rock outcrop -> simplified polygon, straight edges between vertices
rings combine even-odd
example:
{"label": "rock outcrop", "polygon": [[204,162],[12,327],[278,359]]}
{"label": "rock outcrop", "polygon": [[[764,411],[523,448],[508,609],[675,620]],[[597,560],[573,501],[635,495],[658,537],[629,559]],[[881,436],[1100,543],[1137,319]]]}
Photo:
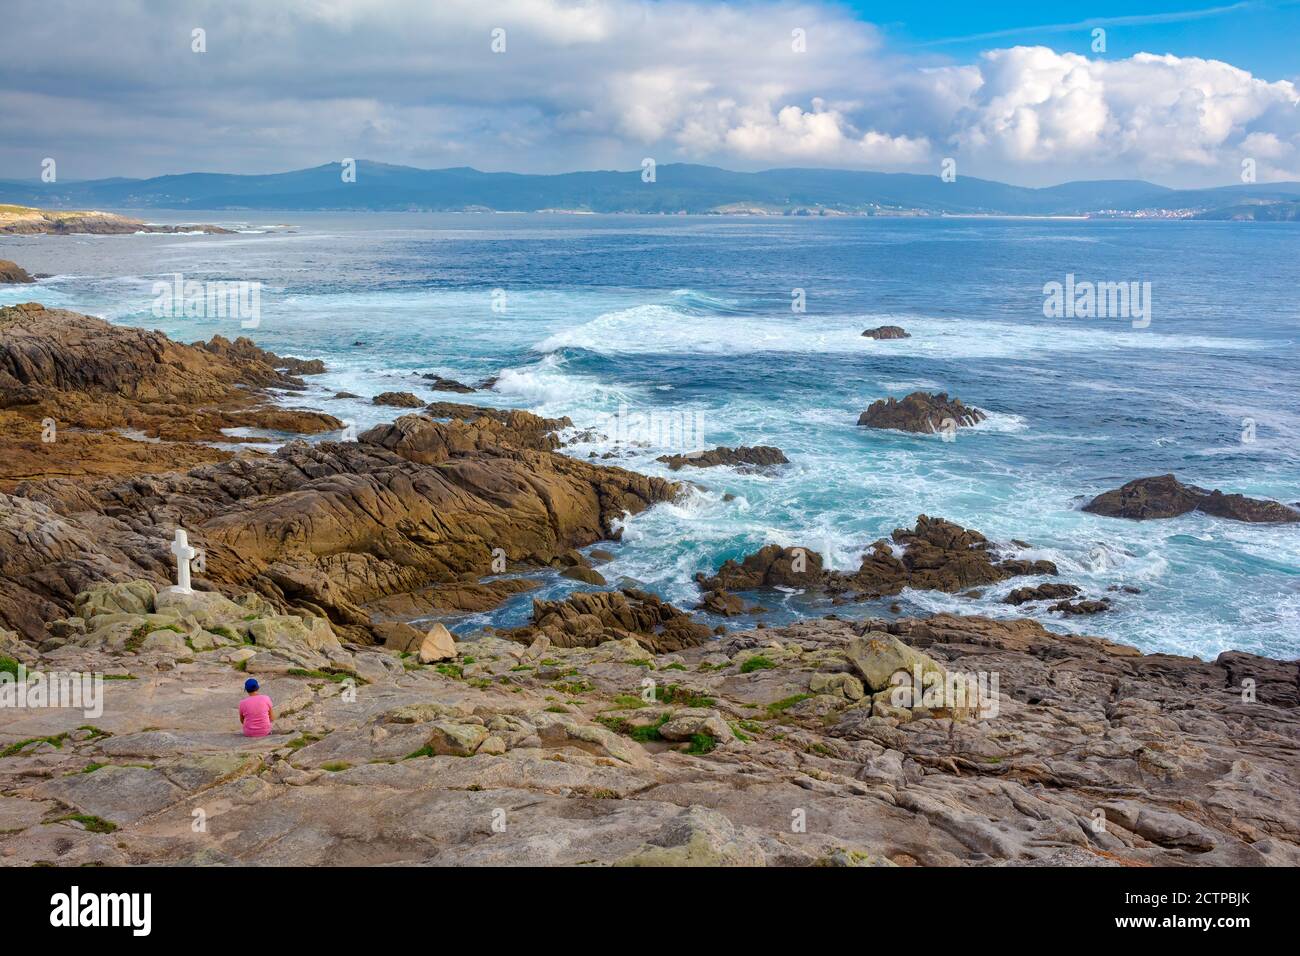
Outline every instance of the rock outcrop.
{"label": "rock outcrop", "polygon": [[511,640],[530,644],[543,636],[552,647],[594,647],[610,641],[633,640],[653,653],[667,653],[702,644],[712,638],[710,629],[692,619],[690,615],[648,592],[628,588],[620,591],[578,592],[562,601],[534,601],[531,625],[509,632]]}
{"label": "rock outcrop", "polygon": [[768,545],[739,561],[727,560],[714,576],[697,575],[697,581],[705,591],[742,591],[777,587],[807,589],[835,594],[855,591],[858,600],[897,594],[907,587],[955,592],[1024,575],[1055,575],[1058,571],[1053,563],[1003,557],[996,546],[981,534],[943,519],[920,515],[913,529],[895,529],[890,539],[879,539],[867,549],[856,572],[825,571],[821,557],[815,550]]}
{"label": "rock outcrop", "polygon": [[0,490],[11,490],[21,480],[46,476],[90,477],[174,470],[232,457],[223,447],[247,440],[227,434],[230,429],[251,428],[298,433],[316,433],[342,428],[342,422],[325,413],[276,405],[267,389],[303,390],[305,383],[287,370],[296,363],[260,349],[245,337],[231,343],[219,336],[204,345],[186,345],[172,341],[159,332],[116,326],[92,317],[31,303],[0,309],[0,434],[7,450],[0,460]]}
{"label": "rock outcrop", "polygon": [[861,415],[857,424],[861,426],[929,434],[952,428],[972,426],[986,419],[987,415],[979,409],[965,405],[957,398],[950,399],[945,392],[935,394],[918,391],[910,394],[900,401],[892,397],[874,402]]}
{"label": "rock outcrop", "polygon": [[1196,511],[1212,516],[1253,523],[1300,523],[1300,509],[1274,501],[1250,498],[1239,494],[1226,494],[1218,490],[1208,490],[1179,482],[1173,474],[1133,480],[1119,488],[1100,494],[1083,507],[1084,511],[1105,516],[1144,520],[1170,518]]}
{"label": "rock outcrop", "polygon": [[409,392],[388,391],[375,395],[372,400],[373,405],[377,405],[404,408],[423,408],[425,404],[424,400]]}
{"label": "rock outcrop", "polygon": [[35,282],[34,278],[21,267],[12,261],[0,259],[0,284],[27,284]]}
{"label": "rock outcrop", "polygon": [[257,363],[269,365],[276,370],[295,376],[322,374],[327,370],[323,361],[319,359],[303,359],[278,355],[260,348],[247,337],[241,336],[232,342],[217,334],[208,342],[196,342],[192,345],[221,356],[234,365],[245,366]]}
{"label": "rock outcrop", "polygon": [[[114,327],[94,318],[26,306],[0,310],[0,381],[10,406],[0,411],[0,424],[20,437],[7,461],[9,490],[0,509],[0,624],[32,636],[49,620],[69,612],[74,595],[98,583],[145,579],[161,587],[173,579],[170,539],[183,526],[204,558],[195,575],[202,586],[257,592],[279,612],[327,618],[350,641],[374,641],[373,623],[444,608],[485,609],[533,584],[523,580],[478,582],[501,561],[543,567],[559,556],[616,535],[615,521],[677,495],[675,483],[555,455],[557,420],[463,406],[474,419],[409,416],[369,431],[356,442],[286,443],[273,454],[232,454],[199,441],[226,437],[219,429],[239,423],[313,431],[341,422],[321,414],[268,405],[263,389],[302,387],[302,381],[275,367],[287,362],[243,340],[217,340],[202,347],[175,344],[159,333]],[[158,434],[159,441],[134,441],[117,434],[89,431],[120,424]],[[139,459],[110,456],[120,443],[152,453]],[[40,441],[43,420],[57,415],[57,441]]]}
{"label": "rock outcrop", "polygon": [[45,210],[32,207],[6,205],[0,207],[0,235],[60,235],[83,234],[108,235],[129,235],[143,232],[172,234],[201,232],[215,234],[231,234],[231,230],[211,225],[199,224],[171,225],[148,224],[138,219],[100,211],[79,211]]}
{"label": "rock outcrop", "polygon": [[1060,600],[1074,597],[1081,593],[1081,588],[1070,584],[1048,582],[1036,586],[1015,588],[1003,599],[1003,603],[1019,606],[1026,603],[1050,600]]}
{"label": "rock outcrop", "polygon": [[672,471],[676,471],[686,466],[705,468],[723,465],[733,466],[741,470],[756,470],[789,463],[789,461],[780,449],[772,446],[743,446],[735,448],[720,446],[713,449],[689,453],[661,456],[656,460],[666,463]]}
{"label": "rock outcrop", "polygon": [[887,340],[902,339],[912,337],[902,327],[891,325],[885,325],[863,331],[862,336],[878,340]]}

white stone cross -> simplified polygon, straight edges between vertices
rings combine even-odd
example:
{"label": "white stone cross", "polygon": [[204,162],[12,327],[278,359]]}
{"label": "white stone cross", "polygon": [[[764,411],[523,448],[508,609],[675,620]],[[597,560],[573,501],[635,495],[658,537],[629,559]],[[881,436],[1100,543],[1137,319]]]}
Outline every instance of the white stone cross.
{"label": "white stone cross", "polygon": [[189,562],[197,555],[197,551],[189,545],[186,531],[182,528],[178,528],[170,548],[171,553],[177,557],[177,584],[172,590],[181,593],[193,593],[190,584],[190,569]]}

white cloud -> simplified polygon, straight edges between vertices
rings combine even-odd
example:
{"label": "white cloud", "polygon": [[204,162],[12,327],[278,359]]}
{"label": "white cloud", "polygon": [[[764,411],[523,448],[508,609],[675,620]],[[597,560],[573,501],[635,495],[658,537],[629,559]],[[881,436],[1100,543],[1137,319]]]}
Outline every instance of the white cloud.
{"label": "white cloud", "polygon": [[[1024,183],[1102,176],[1146,176],[1175,184],[1234,182],[1243,156],[1257,159],[1260,178],[1300,178],[1300,112],[1293,83],[1268,82],[1221,61],[1144,54],[1108,61],[1033,46],[990,50],[973,63],[937,66],[891,54],[876,29],[831,2],[756,2],[730,6],[699,0],[289,0],[210,0],[122,9],[67,0],[9,0],[0,56],[0,175],[32,175],[45,155],[65,156],[79,175],[146,174],[196,168],[260,172],[355,156],[426,166],[472,164],[483,168],[540,171],[637,166],[642,156],[751,168],[790,164],[935,171],[942,156],[958,155],[963,173]],[[191,53],[190,30],[207,29],[208,53]],[[492,53],[490,33],[505,28],[507,52]],[[791,43],[796,28],[806,37],[806,51]]]}
{"label": "white cloud", "polygon": [[1221,61],[1141,53],[1123,60],[1090,59],[1041,47],[1020,47],[986,52],[978,66],[981,83],[972,93],[968,105],[954,116],[953,139],[972,160],[999,161],[1013,166],[1066,163],[1077,166],[1127,167],[1146,173],[1235,169],[1245,155],[1272,160],[1278,171],[1294,177],[1299,169],[1300,119],[1297,89],[1290,81],[1268,82]]}

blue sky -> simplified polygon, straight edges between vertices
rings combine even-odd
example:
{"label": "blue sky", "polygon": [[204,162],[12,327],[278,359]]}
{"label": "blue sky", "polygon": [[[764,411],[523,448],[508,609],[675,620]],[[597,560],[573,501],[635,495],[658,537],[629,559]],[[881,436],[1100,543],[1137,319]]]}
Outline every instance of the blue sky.
{"label": "blue sky", "polygon": [[1126,57],[1139,52],[1166,53],[1224,60],[1265,78],[1300,80],[1300,4],[1297,0],[1191,3],[1172,0],[1135,3],[1058,0],[1050,5],[1024,2],[984,4],[954,0],[929,0],[923,3],[899,2],[855,2],[844,4],[862,18],[877,24],[900,49],[970,60],[991,45],[1042,44],[1063,52],[1090,53],[1091,25],[1106,28],[1108,56]]}
{"label": "blue sky", "polygon": [[[800,166],[936,173],[945,158],[956,161],[959,173],[1032,186],[1085,178],[1142,178],[1178,187],[1236,183],[1248,159],[1262,182],[1300,179],[1300,0],[1194,5],[1168,2],[981,5],[965,0],[871,3],[848,0],[288,0],[113,0],[5,0],[5,29],[0,35],[0,177],[31,179],[50,157],[66,179],[192,172],[273,172],[359,158],[430,168],[461,166],[527,172],[639,168],[643,158],[745,169]],[[1092,50],[1093,25],[1106,29],[1105,52]]]}

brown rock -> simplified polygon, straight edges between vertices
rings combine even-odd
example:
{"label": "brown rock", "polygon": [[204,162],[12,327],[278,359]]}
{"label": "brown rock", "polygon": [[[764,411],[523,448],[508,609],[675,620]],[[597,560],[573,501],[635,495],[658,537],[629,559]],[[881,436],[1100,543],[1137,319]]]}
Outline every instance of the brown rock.
{"label": "brown rock", "polygon": [[5,206],[0,208],[0,235],[34,235],[38,234],[59,235],[73,234],[128,235],[144,232],[170,234],[196,232],[215,234],[230,234],[231,230],[211,225],[192,224],[178,225],[147,224],[140,220],[115,214],[96,211],[43,210],[31,207]]}
{"label": "brown rock", "polygon": [[510,639],[527,644],[544,634],[555,647],[593,647],[608,641],[632,638],[656,655],[699,645],[711,639],[711,633],[707,627],[694,621],[688,614],[650,593],[634,589],[618,591],[574,593],[563,601],[534,601],[532,625],[509,632]]}
{"label": "brown rock", "polygon": [[777,545],[768,545],[736,562],[733,558],[725,562],[714,576],[697,575],[697,580],[706,591],[735,590],[750,590],[775,587],[816,588],[823,584],[825,576],[821,554],[811,549],[799,547],[783,548]]}
{"label": "brown rock", "polygon": [[238,365],[261,363],[294,376],[320,374],[326,372],[326,367],[321,359],[302,359],[278,355],[258,347],[248,337],[240,336],[233,343],[217,334],[208,343],[198,342],[193,344]]}
{"label": "brown rock", "polygon": [[0,436],[8,453],[0,458],[0,489],[11,489],[21,480],[42,475],[91,476],[165,471],[230,458],[230,452],[206,443],[238,443],[222,430],[243,427],[310,433],[342,428],[342,421],[323,413],[274,405],[268,389],[303,389],[303,381],[275,367],[286,362],[242,339],[233,344],[218,336],[206,345],[185,345],[169,341],[162,333],[111,325],[99,319],[29,303],[0,310]]}
{"label": "brown rock", "polygon": [[1287,523],[1300,522],[1300,511],[1279,502],[1252,498],[1183,484],[1172,474],[1133,480],[1120,488],[1099,495],[1083,507],[1084,511],[1105,516],[1143,520],[1175,517],[1194,510],[1213,516],[1254,523]]}
{"label": "brown rock", "polygon": [[608,582],[601,574],[593,569],[581,566],[571,566],[560,572],[561,576],[596,586],[605,586]]}
{"label": "brown rock", "polygon": [[866,330],[862,334],[862,336],[878,340],[885,340],[909,338],[910,334],[900,327],[892,325],[886,325]]}
{"label": "brown rock", "polygon": [[456,659],[458,652],[457,645],[452,634],[441,622],[435,622],[425,635],[418,649],[418,655],[420,662],[426,664],[444,660]]}
{"label": "brown rock", "polygon": [[435,391],[442,391],[462,393],[471,393],[475,391],[475,387],[450,379],[444,378],[435,374],[430,373],[420,376],[428,382],[428,388]]}
{"label": "brown rock", "polygon": [[685,466],[698,467],[715,467],[721,465],[735,466],[743,470],[751,470],[789,463],[787,459],[780,449],[770,446],[760,446],[732,448],[721,446],[710,450],[676,455],[661,456],[656,460],[666,463],[674,472]]}
{"label": "brown rock", "polygon": [[1045,583],[1037,586],[1017,588],[1013,590],[1003,599],[1003,603],[1019,605],[1029,602],[1048,600],[1056,600],[1073,597],[1081,593],[1081,589],[1073,585],[1061,583]]}
{"label": "brown rock", "polygon": [[34,283],[35,279],[22,268],[12,261],[0,259],[0,284]]}
{"label": "brown rock", "polygon": [[[896,594],[906,587],[956,592],[1022,575],[1057,574],[1057,569],[1051,562],[1000,559],[992,543],[981,534],[942,519],[920,515],[914,529],[896,529],[890,540],[878,540],[867,550],[856,573],[823,571],[820,554],[803,548],[783,549],[773,544],[745,557],[742,562],[726,561],[715,576],[697,575],[697,580],[705,590],[747,590],[776,586],[817,589],[833,594],[854,590],[870,598]],[[901,547],[901,556],[894,552]]]}
{"label": "brown rock", "polygon": [[372,399],[373,404],[378,405],[409,408],[424,408],[425,402],[417,396],[409,392],[388,391],[375,395]]}
{"label": "brown rock", "polygon": [[945,422],[952,421],[955,427],[968,427],[984,420],[988,416],[977,408],[966,406],[957,398],[949,399],[946,393],[935,394],[918,391],[910,394],[901,401],[891,398],[875,401],[860,416],[857,425],[929,434],[943,430]]}
{"label": "brown rock", "polygon": [[1049,606],[1048,611],[1055,611],[1071,615],[1088,615],[1100,613],[1110,609],[1110,602],[1106,599],[1091,599],[1079,601],[1073,601],[1064,600]]}

